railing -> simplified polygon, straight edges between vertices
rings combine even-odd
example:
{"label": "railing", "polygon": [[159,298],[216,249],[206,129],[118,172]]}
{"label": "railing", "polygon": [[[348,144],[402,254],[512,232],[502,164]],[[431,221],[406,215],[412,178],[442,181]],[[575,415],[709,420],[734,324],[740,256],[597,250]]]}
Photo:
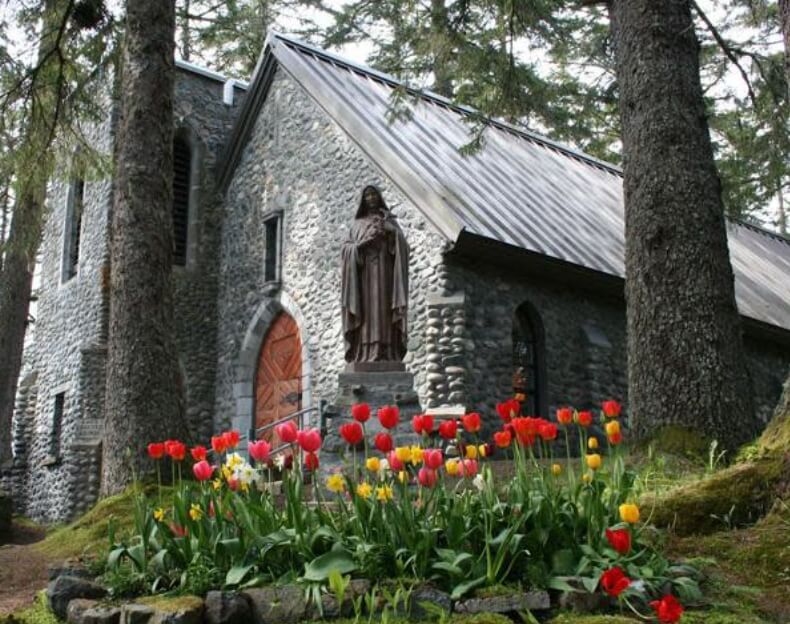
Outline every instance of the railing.
{"label": "railing", "polygon": [[[279,425],[292,420],[296,420],[299,429],[304,428],[306,415],[317,413],[319,416],[319,425],[322,437],[326,434],[327,427],[326,422],[327,402],[321,399],[317,406],[313,406],[301,409],[280,419],[268,423],[260,427],[251,426],[246,436],[247,440],[254,440],[258,439],[259,435],[272,430]],[[290,447],[290,444],[282,444],[269,452],[272,456]]]}

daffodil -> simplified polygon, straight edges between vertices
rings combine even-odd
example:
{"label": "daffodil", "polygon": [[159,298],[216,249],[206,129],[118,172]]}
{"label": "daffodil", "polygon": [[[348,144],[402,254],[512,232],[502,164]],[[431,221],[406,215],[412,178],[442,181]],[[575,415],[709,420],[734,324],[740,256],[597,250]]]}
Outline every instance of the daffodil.
{"label": "daffodil", "polygon": [[219,490],[222,486],[222,482],[220,479],[216,479],[212,481],[212,485],[214,489],[215,490]]}
{"label": "daffodil", "polygon": [[161,522],[164,520],[165,514],[164,510],[162,508],[158,508],[153,511],[153,516],[156,521]]}
{"label": "daffodil", "polygon": [[393,491],[391,486],[387,485],[383,485],[376,488],[376,496],[378,500],[383,502],[389,500],[393,499]]}
{"label": "daffodil", "polygon": [[190,508],[189,513],[190,518],[194,521],[200,520],[203,516],[203,512],[198,504],[193,503]]}
{"label": "daffodil", "polygon": [[417,446],[412,446],[410,450],[410,460],[413,465],[419,465],[423,460],[423,452],[421,447]]}
{"label": "daffodil", "polygon": [[326,481],[327,488],[331,491],[337,493],[342,493],[345,489],[346,486],[345,481],[342,475],[338,473],[336,473],[329,476]]}
{"label": "daffodil", "polygon": [[356,491],[357,495],[364,499],[368,499],[372,494],[372,486],[366,482],[362,482],[357,486]]}

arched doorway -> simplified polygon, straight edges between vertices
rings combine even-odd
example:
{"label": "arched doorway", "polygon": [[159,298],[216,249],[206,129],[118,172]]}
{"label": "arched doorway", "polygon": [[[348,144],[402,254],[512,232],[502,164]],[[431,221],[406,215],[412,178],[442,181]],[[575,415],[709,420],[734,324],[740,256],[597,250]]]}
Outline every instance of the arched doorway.
{"label": "arched doorway", "polygon": [[[281,312],[272,322],[261,345],[255,378],[255,427],[260,428],[275,421],[282,419],[300,410],[302,405],[302,345],[298,326],[295,320],[286,312]],[[258,436],[271,441],[275,438],[273,431],[269,430]]]}

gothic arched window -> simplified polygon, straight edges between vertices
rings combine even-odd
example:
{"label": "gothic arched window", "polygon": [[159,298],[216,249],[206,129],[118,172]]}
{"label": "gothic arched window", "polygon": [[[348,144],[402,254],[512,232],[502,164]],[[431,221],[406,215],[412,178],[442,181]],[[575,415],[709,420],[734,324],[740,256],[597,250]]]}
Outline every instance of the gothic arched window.
{"label": "gothic arched window", "polygon": [[545,371],[544,332],[540,317],[532,305],[528,303],[523,303],[517,308],[514,319],[512,335],[513,353],[513,380],[514,392],[526,394],[526,398],[523,404],[522,413],[535,416],[546,416],[547,406]]}

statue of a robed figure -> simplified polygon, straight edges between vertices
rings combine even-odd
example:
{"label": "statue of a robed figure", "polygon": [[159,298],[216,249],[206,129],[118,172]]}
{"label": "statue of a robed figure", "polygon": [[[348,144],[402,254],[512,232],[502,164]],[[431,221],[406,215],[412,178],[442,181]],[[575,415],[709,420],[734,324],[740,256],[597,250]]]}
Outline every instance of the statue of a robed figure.
{"label": "statue of a robed figure", "polygon": [[387,362],[400,363],[406,352],[409,248],[404,235],[395,217],[387,207],[379,190],[373,186],[367,186],[363,191],[358,210],[347,241],[342,246],[342,316],[346,350],[345,358],[352,368],[358,363],[361,370],[387,370]]}

